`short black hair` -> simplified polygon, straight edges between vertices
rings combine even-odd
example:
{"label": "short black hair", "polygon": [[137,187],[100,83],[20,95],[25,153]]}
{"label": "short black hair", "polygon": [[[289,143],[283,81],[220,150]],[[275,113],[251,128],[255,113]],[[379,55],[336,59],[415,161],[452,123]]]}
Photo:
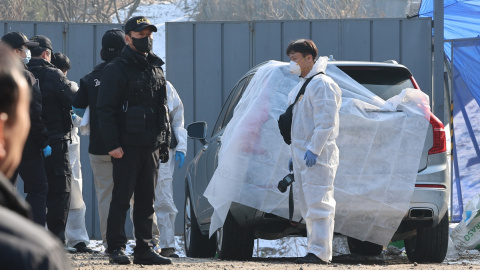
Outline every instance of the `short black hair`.
{"label": "short black hair", "polygon": [[16,69],[21,75],[21,67],[19,58],[12,52],[11,48],[4,43],[0,41],[0,113],[5,113],[9,116],[9,120],[15,119],[16,113],[16,107],[18,103],[19,97],[19,87],[14,74]]}
{"label": "short black hair", "polygon": [[41,46],[37,46],[37,47],[30,48],[32,58],[33,57],[40,57],[43,52],[50,49]]}
{"label": "short black hair", "polygon": [[316,60],[318,53],[317,47],[313,41],[308,39],[298,39],[298,40],[291,42],[288,46],[286,51],[287,57],[292,51],[294,52],[298,52],[302,54],[305,58],[308,54],[312,55],[313,59]]}
{"label": "short black hair", "polygon": [[71,63],[69,58],[64,54],[60,52],[58,52],[53,55],[56,57],[52,58],[51,63],[54,65],[63,72],[65,72],[71,69]]}

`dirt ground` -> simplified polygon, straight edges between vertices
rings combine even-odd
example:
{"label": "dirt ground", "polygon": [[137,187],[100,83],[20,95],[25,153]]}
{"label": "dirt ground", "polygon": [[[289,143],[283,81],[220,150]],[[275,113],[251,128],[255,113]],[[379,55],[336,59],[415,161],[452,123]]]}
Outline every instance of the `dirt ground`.
{"label": "dirt ground", "polygon": [[[398,255],[382,255],[374,257],[357,256],[352,254],[347,255],[335,256],[331,265],[298,265],[293,262],[295,258],[254,258],[250,261],[245,262],[233,261],[224,261],[217,259],[199,259],[180,257],[182,258],[172,259],[173,264],[165,266],[127,265],[113,265],[109,264],[107,256],[103,254],[83,255],[79,255],[73,254],[69,256],[71,260],[73,269],[85,270],[96,269],[173,269],[181,270],[184,269],[209,269],[230,270],[283,269],[287,270],[340,269],[453,269],[480,269],[480,255],[477,253],[471,254],[465,253],[458,259],[454,261],[446,261],[440,264],[418,264],[409,262],[404,254]],[[134,257],[130,257],[132,261]]]}

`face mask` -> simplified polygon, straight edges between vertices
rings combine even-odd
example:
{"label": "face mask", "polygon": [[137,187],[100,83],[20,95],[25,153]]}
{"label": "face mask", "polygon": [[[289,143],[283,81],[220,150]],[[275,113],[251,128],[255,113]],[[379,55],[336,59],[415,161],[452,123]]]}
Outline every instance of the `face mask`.
{"label": "face mask", "polygon": [[297,63],[293,61],[290,61],[289,68],[290,68],[290,72],[295,75],[301,75],[301,70],[302,72],[301,66],[300,68],[299,63],[305,59],[306,57],[304,58]]}
{"label": "face mask", "polygon": [[22,59],[25,64],[28,64],[31,58],[31,53],[29,49],[26,49],[22,51],[25,51],[26,55],[26,56],[27,57],[23,58]]}
{"label": "face mask", "polygon": [[132,43],[135,48],[140,52],[147,53],[151,51],[153,46],[153,39],[147,36],[146,37],[138,39],[132,37]]}

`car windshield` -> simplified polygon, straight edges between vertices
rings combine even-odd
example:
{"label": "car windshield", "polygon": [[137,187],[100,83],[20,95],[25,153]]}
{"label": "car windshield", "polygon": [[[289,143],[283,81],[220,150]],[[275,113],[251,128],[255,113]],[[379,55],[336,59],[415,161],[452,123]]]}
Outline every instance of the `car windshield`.
{"label": "car windshield", "polygon": [[404,88],[415,88],[410,78],[411,76],[410,72],[406,69],[401,67],[377,67],[355,66],[337,66],[343,71],[366,88],[383,99],[386,100],[400,93]]}

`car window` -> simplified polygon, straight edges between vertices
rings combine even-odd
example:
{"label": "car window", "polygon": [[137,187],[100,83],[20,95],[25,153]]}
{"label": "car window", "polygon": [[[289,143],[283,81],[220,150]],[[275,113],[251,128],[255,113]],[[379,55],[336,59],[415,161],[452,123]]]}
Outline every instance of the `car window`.
{"label": "car window", "polygon": [[229,122],[233,116],[233,115],[235,108],[248,85],[250,81],[253,76],[253,74],[251,74],[240,82],[238,85],[239,89],[240,90],[236,92],[234,97],[233,97],[226,114],[226,116],[220,129],[226,126]]}
{"label": "car window", "polygon": [[354,66],[339,66],[339,68],[355,80],[381,98],[386,100],[400,93],[404,88],[415,88],[411,80],[410,81],[411,74],[407,69],[399,67],[376,67]]}
{"label": "car window", "polygon": [[234,104],[238,103],[238,97],[241,92],[243,92],[244,86],[247,78],[249,77],[246,77],[235,85],[233,89],[230,93],[229,96],[223,106],[212,132],[212,136],[217,132],[223,128],[224,124],[225,115],[229,112],[230,105],[232,102],[232,100],[235,100]]}

